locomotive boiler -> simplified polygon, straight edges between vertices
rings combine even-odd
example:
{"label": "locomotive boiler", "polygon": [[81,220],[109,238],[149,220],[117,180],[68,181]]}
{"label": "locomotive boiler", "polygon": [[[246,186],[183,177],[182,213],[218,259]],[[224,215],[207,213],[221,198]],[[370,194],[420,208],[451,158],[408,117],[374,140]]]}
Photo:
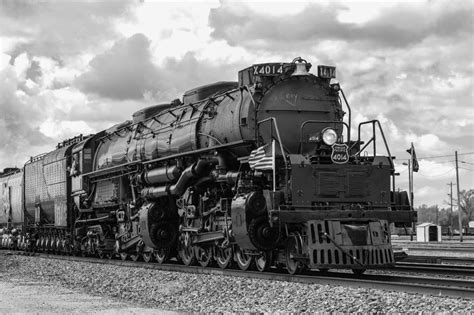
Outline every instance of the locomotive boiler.
{"label": "locomotive boiler", "polygon": [[[304,268],[348,268],[360,273],[367,268],[388,266],[394,263],[390,237],[390,223],[410,225],[417,217],[406,199],[406,193],[395,191],[394,164],[380,124],[375,120],[358,124],[356,137],[352,137],[350,108],[339,84],[331,81],[335,76],[335,67],[317,66],[317,75],[310,74],[311,64],[297,57],[293,62],[256,64],[238,72],[238,82],[219,82],[186,91],[182,99],[146,108],[133,114],[133,118],[94,135],[77,138],[63,145],[60,154],[63,162],[55,168],[65,176],[56,178],[66,186],[54,198],[53,209],[67,209],[64,216],[58,215],[48,222],[36,222],[37,226],[30,226],[30,235],[36,235],[37,248],[52,249],[37,239],[45,239],[62,251],[107,257],[155,260],[162,263],[175,258],[187,265],[197,262],[203,266],[215,263],[223,269],[235,264],[243,271],[253,265],[262,272],[271,266],[284,266],[292,274]],[[41,209],[41,195],[29,212],[52,208],[45,202]],[[388,154],[380,156],[380,142]],[[31,162],[25,166],[25,174],[30,167]]]}

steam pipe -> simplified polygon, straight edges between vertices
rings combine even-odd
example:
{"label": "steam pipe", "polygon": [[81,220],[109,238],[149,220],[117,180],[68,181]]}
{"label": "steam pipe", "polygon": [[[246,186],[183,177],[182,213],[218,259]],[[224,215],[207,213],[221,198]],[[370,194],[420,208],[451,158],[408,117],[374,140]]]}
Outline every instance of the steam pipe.
{"label": "steam pipe", "polygon": [[170,182],[174,181],[180,175],[180,171],[177,165],[173,165],[171,166],[167,166],[161,167],[146,171],[139,175],[138,179],[140,183],[150,185],[163,183]]}
{"label": "steam pipe", "polygon": [[197,162],[185,169],[182,173],[177,182],[173,185],[154,187],[144,188],[141,192],[141,196],[146,198],[153,199],[163,197],[169,195],[179,195],[183,193],[188,186],[189,180],[204,175],[204,170],[205,172],[207,166],[218,163],[218,158],[213,158],[208,160],[201,159]]}

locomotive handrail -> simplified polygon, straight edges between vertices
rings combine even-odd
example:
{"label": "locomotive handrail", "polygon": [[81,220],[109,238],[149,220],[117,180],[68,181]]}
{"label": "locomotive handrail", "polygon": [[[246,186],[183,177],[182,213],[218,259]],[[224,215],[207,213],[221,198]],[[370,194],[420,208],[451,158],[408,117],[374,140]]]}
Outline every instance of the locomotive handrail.
{"label": "locomotive handrail", "polygon": [[30,157],[30,159],[25,162],[25,165],[30,164],[32,163],[40,160],[48,154],[47,151],[46,153],[42,153],[35,156]]}
{"label": "locomotive handrail", "polygon": [[299,146],[300,146],[299,150],[300,152],[298,153],[301,153],[303,144],[303,130],[306,124],[315,123],[315,124],[320,123],[328,123],[341,124],[344,126],[346,126],[348,138],[347,141],[350,141],[350,127],[346,122],[342,121],[322,120],[307,120],[302,123],[300,127],[300,137]]}
{"label": "locomotive handrail", "polygon": [[393,159],[389,148],[382,128],[379,121],[377,120],[369,120],[371,121],[361,122],[358,127],[358,142],[356,143],[360,143],[361,137],[361,127],[364,125],[368,124],[372,124],[372,131],[373,133],[372,138],[354,155],[360,155],[361,152],[372,142],[373,142],[373,148],[374,152],[373,153],[375,157],[376,155],[376,130],[375,125],[377,124],[379,130],[382,136],[383,141],[389,157],[390,163],[393,171],[394,168]]}
{"label": "locomotive handrail", "polygon": [[[243,85],[241,88],[241,92],[245,89],[248,93],[250,97],[250,99],[253,104],[254,108],[254,112],[255,130],[255,139],[258,139],[258,127],[259,123],[257,121],[257,113],[258,109],[257,108],[257,104],[254,99],[251,91],[249,86],[247,85]],[[241,103],[243,100],[243,93],[241,93]],[[241,106],[239,106],[239,110],[241,110]]]}
{"label": "locomotive handrail", "polygon": [[95,177],[111,173],[116,172],[124,168],[137,165],[137,164],[141,162],[137,160],[138,161],[134,161],[106,168],[100,169],[83,174],[84,177]]}
{"label": "locomotive handrail", "polygon": [[351,108],[347,100],[343,90],[341,88],[340,90],[342,95],[345,103],[348,110],[348,141],[350,141],[351,131],[351,121],[352,123],[351,116]]}
{"label": "locomotive handrail", "polygon": [[220,145],[198,149],[192,151],[188,151],[175,154],[161,157],[154,159],[146,161],[143,161],[142,164],[145,165],[154,163],[162,161],[179,157],[187,155],[195,155],[209,151],[216,150],[232,146],[236,146],[249,145],[251,144],[251,141],[247,140],[240,140],[232,142],[231,142]]}
{"label": "locomotive handrail", "polygon": [[219,139],[215,137],[210,135],[211,134],[201,133],[203,132],[199,132],[196,134],[201,135],[207,137],[210,139],[214,140],[215,141],[220,145],[224,144],[219,140]]}

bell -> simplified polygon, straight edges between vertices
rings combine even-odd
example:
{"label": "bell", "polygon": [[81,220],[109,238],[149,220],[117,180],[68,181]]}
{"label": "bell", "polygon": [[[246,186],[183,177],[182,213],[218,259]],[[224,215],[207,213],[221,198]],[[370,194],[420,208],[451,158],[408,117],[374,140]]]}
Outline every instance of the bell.
{"label": "bell", "polygon": [[306,68],[306,63],[296,63],[296,68],[292,75],[290,76],[305,76],[309,75],[309,74]]}

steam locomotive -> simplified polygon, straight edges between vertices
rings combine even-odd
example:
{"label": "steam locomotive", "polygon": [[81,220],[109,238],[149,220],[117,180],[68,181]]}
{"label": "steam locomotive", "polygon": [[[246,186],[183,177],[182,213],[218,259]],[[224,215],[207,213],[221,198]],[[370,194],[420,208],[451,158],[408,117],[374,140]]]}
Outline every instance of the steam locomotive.
{"label": "steam locomotive", "polygon": [[[22,169],[6,169],[0,175],[0,234],[2,247],[102,257],[164,262],[174,258],[188,266],[197,262],[203,267],[215,263],[222,268],[229,268],[236,263],[243,271],[253,266],[262,271],[274,266],[286,268],[291,275],[307,268],[317,269],[346,268],[360,273],[369,268],[389,266],[395,262],[390,239],[390,224],[409,225],[417,219],[405,192],[395,191],[395,174],[393,160],[380,124],[377,120],[362,123],[352,130],[350,107],[339,84],[330,82],[335,76],[335,67],[317,66],[317,76],[308,72],[312,65],[299,57],[291,62],[256,64],[240,71],[237,82],[219,82],[186,91],[182,99],[146,108],[133,114],[133,119],[89,136],[78,136],[58,144],[54,151],[31,158]],[[377,154],[381,142],[386,155]],[[350,137],[357,130],[356,138]]]}

